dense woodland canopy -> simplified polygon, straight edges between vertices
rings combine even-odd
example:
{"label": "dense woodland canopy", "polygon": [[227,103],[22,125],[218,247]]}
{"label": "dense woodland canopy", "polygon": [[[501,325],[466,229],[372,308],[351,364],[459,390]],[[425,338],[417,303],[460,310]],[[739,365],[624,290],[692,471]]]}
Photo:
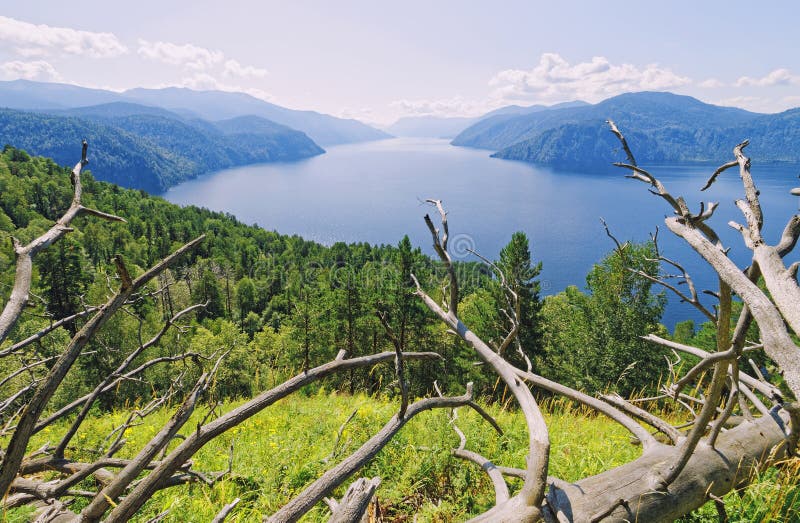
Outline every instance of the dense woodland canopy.
{"label": "dense woodland canopy", "polygon": [[[412,271],[434,295],[441,294],[442,267],[403,238],[396,245],[338,244],[326,246],[238,222],[234,217],[190,206],[182,208],[147,194],[92,180],[84,174],[85,203],[126,218],[127,223],[102,223],[89,217],[76,219],[74,231],[36,258],[32,301],[11,339],[21,339],[57,319],[72,315],[104,300],[115,274],[111,257],[119,252],[131,269],[140,272],[186,242],[205,232],[207,239],[150,288],[168,287],[113,318],[92,344],[96,350],[78,360],[65,395],[89,389],[133,347],[160,329],[163,320],[194,303],[206,303],[188,329],[170,332],[141,359],[188,350],[206,354],[229,350],[219,373],[216,391],[221,397],[245,397],[298,371],[329,361],[342,349],[355,356],[393,349],[379,317],[385,316],[406,351],[435,349],[445,357],[438,363],[410,364],[409,379],[414,395],[430,394],[435,378],[445,387],[473,380],[481,396],[500,398],[504,393],[493,377],[474,365],[474,357],[430,315],[413,295]],[[665,298],[625,266],[656,273],[657,266],[646,260],[651,244],[636,245],[624,261],[614,249],[587,277],[587,293],[573,287],[555,296],[541,297],[537,280],[540,267],[524,233],[515,233],[496,261],[521,296],[522,312],[520,341],[537,372],[593,392],[611,387],[626,393],[651,388],[658,382],[662,355],[639,339],[642,334],[664,330],[658,323]],[[20,150],[7,146],[0,157],[0,281],[6,290],[13,280],[14,257],[9,238],[12,233],[24,243],[47,229],[70,203],[69,171],[44,158],[32,157]],[[457,264],[462,290],[462,315],[480,335],[499,343],[507,326],[499,283],[483,262]],[[393,371],[377,368],[336,375],[328,385],[349,392],[392,393]],[[100,400],[104,408],[140,401],[151,393],[146,383],[129,382]],[[53,355],[82,322],[78,318],[38,344],[37,351]],[[156,367],[150,372],[167,374],[169,370]],[[14,388],[14,379],[2,386]]]}
{"label": "dense woodland canopy", "polygon": [[[684,292],[664,281],[660,262],[682,272],[681,265],[664,257],[656,242],[620,242],[605,225],[613,249],[587,274],[585,292],[573,286],[556,295],[542,297],[530,239],[515,232],[496,260],[454,263],[449,253],[447,214],[440,200],[428,200],[438,212],[439,224],[425,214],[437,259],[426,256],[404,236],[397,245],[335,244],[329,247],[239,223],[234,217],[193,207],[181,208],[143,193],[96,181],[82,170],[87,154],[71,171],[7,145],[0,156],[0,231],[6,240],[0,250],[0,285],[7,289],[0,318],[1,436],[9,438],[0,463],[0,481],[11,494],[3,506],[40,505],[42,522],[63,516],[82,521],[127,521],[163,488],[200,481],[210,485],[231,472],[232,450],[228,470],[208,476],[196,470],[191,456],[290,393],[332,390],[372,404],[400,403],[397,413],[357,449],[329,468],[350,417],[339,429],[331,456],[313,462],[327,471],[299,473],[276,507],[270,500],[257,514],[266,521],[296,521],[376,456],[414,416],[431,409],[470,406],[504,438],[500,427],[475,399],[502,413],[515,399],[514,416],[527,427],[526,469],[500,468],[470,449],[452,411],[450,423],[462,442],[452,455],[480,465],[495,487],[495,507],[465,506],[460,514],[479,513],[474,521],[537,521],[563,515],[571,520],[638,519],[673,520],[712,500],[726,519],[719,497],[747,482],[751,473],[795,451],[800,407],[786,398],[796,397],[799,375],[795,357],[797,317],[796,266],[786,270],[780,261],[800,237],[800,216],[792,216],[776,247],[761,239],[761,208],[742,143],[733,150],[737,159],[722,166],[709,178],[706,188],[727,168],[738,166],[748,200],[737,201],[749,224],[740,228],[758,263],[743,271],[732,264],[707,221],[716,203],[693,216],[682,198],[674,198],[657,178],[637,165],[622,133],[608,122],[627,154],[632,177],[647,184],[676,210],[665,224],[702,254],[721,276],[716,306],[708,309],[700,300],[688,274],[679,277],[688,287]],[[550,476],[551,436],[538,402],[552,394],[573,401],[620,424],[631,434],[623,439],[642,448],[640,457],[566,481]],[[671,337],[659,322],[666,298],[656,283],[670,289],[710,319],[696,332],[692,322],[681,323]],[[172,416],[135,457],[115,458],[143,416],[158,411]],[[85,421],[98,419],[96,412],[128,417],[95,448],[72,442]],[[362,514],[380,479],[360,478],[339,502],[328,502],[335,522],[341,510]],[[57,426],[59,445],[32,449],[33,435]],[[688,424],[665,404],[672,399],[691,414]],[[758,378],[740,372],[739,358],[748,358]],[[523,485],[512,494],[502,475],[519,478]],[[461,482],[463,477],[442,471],[436,481]],[[188,421],[200,404],[208,413],[194,425]],[[763,370],[783,372],[769,383]],[[379,366],[394,360],[394,369]]]}
{"label": "dense woodland canopy", "polygon": [[0,140],[66,164],[71,163],[76,143],[85,138],[93,144],[93,166],[102,179],[126,187],[160,192],[178,183],[215,170],[247,164],[301,159],[324,153],[323,149],[301,132],[255,116],[242,117],[213,122],[194,117],[184,117],[166,110],[134,104],[118,102],[84,109],[80,112],[51,114],[0,108]]}
{"label": "dense woodland canopy", "polygon": [[538,109],[530,112],[491,115],[463,130],[453,141],[454,145],[483,148],[496,151],[495,157],[516,160],[568,169],[604,169],[618,159],[618,143],[602,124],[610,113],[629,131],[628,136],[637,146],[639,160],[652,164],[670,164],[682,162],[713,162],[728,155],[731,146],[745,136],[754,137],[751,153],[761,161],[796,161],[800,155],[800,110],[792,109],[776,114],[760,114],[737,108],[712,105],[691,97],[664,92],[639,92],[621,94],[591,105],[583,104]]}

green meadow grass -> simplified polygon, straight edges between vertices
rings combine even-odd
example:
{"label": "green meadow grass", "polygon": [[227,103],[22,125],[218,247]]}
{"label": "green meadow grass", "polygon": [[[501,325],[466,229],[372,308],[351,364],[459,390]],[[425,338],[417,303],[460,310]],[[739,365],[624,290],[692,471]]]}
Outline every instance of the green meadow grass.
{"label": "green meadow grass", "polygon": [[[242,500],[227,521],[257,521],[287,502],[313,480],[369,438],[397,411],[396,401],[359,395],[352,396],[320,391],[311,396],[296,395],[282,401],[208,444],[194,457],[195,469],[210,472],[227,470],[232,449],[232,473],[214,485],[191,484],[162,491],[147,503],[135,521],[144,521],[169,509],[165,522],[210,521],[223,505],[238,497]],[[387,520],[429,522],[461,521],[492,506],[494,492],[485,474],[477,466],[449,455],[460,439],[449,425],[449,411],[439,410],[421,414],[411,421],[359,475],[383,479],[377,493],[381,507]],[[618,425],[564,401],[544,402],[551,439],[550,474],[571,482],[633,460],[640,455],[640,447],[631,444],[629,434]],[[766,471],[742,496],[731,494],[725,498],[732,521],[788,521],[798,518],[800,489],[796,486],[800,466],[796,460]],[[523,467],[528,440],[521,416],[494,405],[488,408],[505,432],[501,436],[469,408],[459,409],[458,424],[468,438],[467,447],[504,466]],[[102,445],[104,436],[127,417],[124,411],[95,417],[86,422],[74,441],[85,449]],[[127,430],[127,444],[118,457],[132,457],[158,430],[172,412],[164,409],[149,416],[141,425]],[[65,424],[43,430],[31,443],[32,450],[48,442],[55,444]],[[715,507],[711,504],[683,519],[687,522],[718,521]],[[326,521],[329,513],[322,503],[302,521]],[[25,521],[30,516],[30,509],[6,512],[2,521]],[[201,407],[182,432],[186,433],[209,412]],[[344,427],[338,446],[334,448],[341,425],[355,411],[353,419]],[[239,403],[234,402],[218,407],[218,411],[230,410]],[[509,480],[512,489],[519,487],[519,480]],[[341,497],[344,486],[334,494]],[[75,450],[71,457],[82,457]]]}

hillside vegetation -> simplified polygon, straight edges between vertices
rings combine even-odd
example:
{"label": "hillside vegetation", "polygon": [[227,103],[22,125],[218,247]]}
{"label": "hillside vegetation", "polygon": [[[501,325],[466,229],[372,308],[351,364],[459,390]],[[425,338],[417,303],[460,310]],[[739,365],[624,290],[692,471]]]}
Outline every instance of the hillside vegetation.
{"label": "hillside vegetation", "polygon": [[297,160],[325,152],[303,133],[258,117],[242,117],[231,121],[211,122],[198,119],[187,119],[168,111],[132,104],[112,103],[106,105],[49,114],[0,109],[0,144],[9,144],[53,159],[62,164],[72,163],[75,153],[75,144],[85,139],[92,143],[91,168],[99,179],[127,187],[158,193],[173,185],[211,171],[252,163]]}
{"label": "hillside vegetation", "polygon": [[[494,435],[471,413],[461,417],[471,447],[512,466],[522,466],[529,450],[519,412],[508,412],[509,392],[485,366],[476,366],[468,345],[451,335],[414,294],[413,272],[427,292],[440,301],[446,269],[402,238],[396,245],[338,244],[326,246],[239,223],[234,217],[193,207],[180,208],[161,199],[84,176],[82,204],[124,217],[127,223],[104,223],[89,215],[73,220],[74,231],[35,257],[31,303],[0,350],[45,328],[54,320],[81,313],[88,306],[105,301],[119,278],[110,258],[120,253],[133,277],[200,233],[207,236],[198,248],[152,282],[90,341],[47,406],[51,413],[91,390],[133,351],[162,330],[165,321],[192,304],[205,303],[138,355],[133,364],[164,359],[100,395],[92,405],[92,417],[75,437],[67,455],[76,458],[110,450],[112,428],[167,392],[180,399],[200,373],[191,362],[221,359],[212,386],[195,416],[212,419],[246,399],[346,352],[350,358],[381,352],[437,351],[441,360],[405,363],[411,398],[462,392],[467,381],[498,418],[506,435]],[[516,312],[520,353],[507,352],[504,357],[568,386],[592,393],[649,394],[660,385],[665,353],[642,340],[647,333],[669,335],[659,323],[665,300],[650,281],[659,271],[653,244],[629,244],[604,257],[587,275],[586,292],[573,286],[555,296],[540,297],[538,271],[525,234],[515,232],[495,262],[520,302]],[[301,396],[284,401],[217,438],[198,455],[198,469],[224,471],[230,458],[235,466],[213,489],[194,484],[156,494],[141,515],[144,521],[168,508],[174,521],[210,516],[236,495],[244,500],[237,517],[244,522],[273,511],[365,439],[395,411],[401,389],[391,365],[353,369],[301,388]],[[386,479],[378,496],[391,519],[402,520],[416,513],[424,521],[459,521],[493,504],[483,471],[449,456],[456,440],[445,411],[422,415],[386,446],[365,472]],[[41,234],[64,212],[72,197],[69,169],[8,146],[0,153],[0,287],[9,288],[14,277],[14,255],[9,236],[26,243]],[[536,391],[548,407],[552,446],[550,473],[569,481],[636,459],[641,450],[621,428]],[[509,328],[502,287],[483,263],[459,263],[454,267],[460,287],[459,315],[485,340],[499,340]],[[795,515],[794,462],[790,459],[764,477],[762,495],[780,508],[749,499],[727,501],[747,517],[781,517]],[[47,364],[17,374],[18,360],[0,359],[0,391],[18,408],[28,397],[14,392],[47,373]],[[134,454],[169,416],[169,409],[153,409],[149,421],[123,426],[124,457]],[[58,354],[87,318],[79,317],[29,346],[45,363]],[[714,350],[716,328],[710,323],[698,331],[684,323],[675,340]],[[32,449],[66,430],[62,422],[46,426],[30,444]],[[663,414],[678,424],[695,416],[670,411]],[[312,521],[326,516],[320,507],[309,515]],[[189,422],[182,433],[189,436],[196,424]],[[9,516],[24,518],[29,512],[13,511]]]}
{"label": "hillside vegetation", "polygon": [[[328,361],[344,348],[353,356],[393,349],[375,312],[384,312],[398,331],[402,330],[405,349],[423,351],[435,346],[450,364],[412,367],[413,385],[420,394],[431,391],[433,380],[445,376],[455,384],[473,380],[485,396],[501,395],[492,378],[459,354],[464,350],[458,341],[449,336],[412,293],[411,271],[430,289],[439,289],[444,269],[403,238],[396,246],[336,243],[330,247],[239,223],[234,217],[190,206],[183,208],[156,197],[86,178],[84,185],[86,204],[123,216],[128,223],[107,224],[80,217],[76,231],[37,258],[34,289],[49,305],[44,312],[58,318],[78,312],[83,301],[100,301],[107,291],[107,277],[114,272],[111,256],[119,252],[132,267],[148,267],[179,246],[205,232],[206,241],[166,278],[172,284],[164,295],[141,313],[146,332],[158,330],[161,319],[193,303],[209,301],[194,330],[180,338],[186,348],[202,338],[206,348],[235,341],[243,360],[227,358],[232,370],[219,380],[220,389],[234,395],[252,393],[252,382],[240,369],[268,374],[283,373]],[[624,393],[657,383],[662,356],[638,338],[639,334],[664,329],[658,324],[663,308],[663,296],[651,291],[651,284],[622,269],[612,254],[595,267],[587,282],[591,295],[574,288],[541,302],[537,278],[540,267],[532,261],[525,235],[517,232],[501,255],[499,263],[518,278],[524,301],[526,347],[538,368],[592,391],[615,383]],[[0,156],[0,234],[30,241],[66,209],[71,197],[68,171],[48,159],[33,157],[8,146]],[[498,285],[482,263],[460,263],[457,268],[463,279],[463,312],[477,331],[494,340],[505,330]],[[380,373],[358,371],[334,380],[348,390],[376,390],[384,380]],[[0,240],[0,283],[10,285],[14,258],[9,242]],[[621,383],[618,378],[629,362],[622,357],[628,351],[641,355],[640,365]],[[580,351],[566,351],[561,344],[575,331],[586,332]],[[135,342],[125,334],[134,324],[131,319],[122,321],[114,339],[123,347]],[[46,321],[33,314],[18,326],[19,336],[35,329]],[[148,392],[129,383],[111,404]],[[644,259],[649,247],[643,246],[637,259],[644,271],[658,270]],[[113,356],[98,369],[94,357],[85,362],[92,373],[115,364]],[[580,312],[565,322],[560,309],[562,303]],[[613,307],[622,312],[618,318],[603,318],[603,307]],[[597,371],[593,380],[587,381],[581,368],[591,364]],[[592,329],[596,321],[609,323],[606,329]]]}
{"label": "hillside vegetation", "polygon": [[120,102],[137,104],[161,108],[186,116],[214,121],[223,120],[244,116],[257,116],[303,132],[315,142],[324,146],[381,139],[390,136],[385,133],[356,120],[339,118],[317,112],[291,109],[267,102],[244,93],[219,91],[198,91],[193,89],[172,87],[157,89],[136,88],[121,92],[117,92],[56,83],[47,83],[24,80],[0,82],[0,107],[28,110],[48,111],[70,109]]}
{"label": "hillside vegetation", "polygon": [[800,110],[796,109],[773,115],[754,113],[735,108],[710,105],[693,98],[669,93],[642,92],[623,94],[592,105],[546,109],[523,115],[499,115],[487,118],[466,129],[453,140],[454,145],[482,148],[496,151],[495,157],[567,168],[585,168],[606,169],[611,162],[622,160],[616,140],[607,130],[605,120],[612,115],[618,124],[633,131],[627,134],[632,147],[639,152],[637,160],[651,163],[709,161],[718,162],[729,156],[731,146],[753,136],[750,152],[762,161],[800,161]]}

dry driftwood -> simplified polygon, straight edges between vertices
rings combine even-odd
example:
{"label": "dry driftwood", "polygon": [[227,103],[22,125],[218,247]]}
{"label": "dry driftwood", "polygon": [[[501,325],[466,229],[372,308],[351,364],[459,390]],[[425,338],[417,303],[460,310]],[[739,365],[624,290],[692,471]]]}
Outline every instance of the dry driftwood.
{"label": "dry driftwood", "polygon": [[[474,402],[470,385],[463,396],[425,398],[410,402],[404,361],[439,359],[437,352],[407,353],[382,313],[377,314],[396,350],[352,358],[344,352],[328,363],[308,369],[215,419],[203,421],[169,452],[167,446],[199,405],[225,354],[206,357],[190,353],[154,358],[131,369],[135,360],[148,348],[156,344],[181,317],[204,305],[198,304],[175,314],[152,339],[139,345],[89,393],[53,413],[46,406],[90,340],[112,315],[136,297],[136,292],[203,240],[200,236],[135,279],[130,278],[122,258],[115,259],[120,285],[106,303],[58,321],[0,352],[0,358],[23,354],[27,347],[70,320],[89,318],[55,360],[26,360],[6,381],[49,364],[50,370],[0,401],[0,412],[10,420],[2,431],[10,436],[0,463],[0,485],[7,494],[3,503],[6,508],[38,503],[38,521],[128,521],[158,490],[187,482],[215,483],[228,471],[207,475],[193,469],[192,457],[207,443],[305,385],[337,372],[393,362],[400,393],[399,411],[375,435],[264,520],[272,522],[296,521],[369,462],[413,416],[433,408],[452,408],[451,425],[461,441],[452,455],[479,467],[489,476],[495,492],[495,506],[472,521],[669,521],[715,499],[748,481],[751,473],[792,452],[799,438],[800,409],[793,401],[800,391],[800,359],[790,332],[800,329],[800,298],[795,265],[787,267],[782,260],[793,250],[800,235],[800,216],[792,216],[775,246],[767,244],[762,236],[763,214],[743,142],[734,149],[734,159],[713,172],[704,190],[728,169],[738,166],[745,197],[737,202],[745,224],[732,223],[752,253],[752,264],[744,270],[735,265],[708,222],[718,205],[709,204],[693,215],[683,198],[671,194],[660,180],[638,165],[621,131],[609,122],[628,159],[618,165],[630,171],[629,177],[647,183],[675,212],[665,220],[668,229],[689,243],[719,274],[718,305],[712,309],[703,304],[692,280],[681,264],[658,253],[658,261],[678,270],[680,287],[664,278],[640,274],[669,289],[717,324],[717,351],[708,352],[650,335],[647,340],[701,360],[664,390],[663,399],[673,399],[694,413],[688,433],[628,400],[612,395],[595,398],[534,373],[519,340],[519,299],[500,269],[490,263],[505,294],[509,330],[497,346],[480,339],[458,316],[459,284],[448,248],[449,226],[442,201],[429,200],[437,212],[439,226],[426,214],[425,221],[447,276],[443,304],[436,302],[417,281],[416,293],[425,305],[493,371],[513,395],[528,429],[527,462],[504,467],[469,449],[467,440],[457,424],[457,407],[471,406],[498,430],[496,422]],[[112,457],[124,445],[123,430],[134,427],[137,419],[163,406],[176,392],[185,374],[177,373],[172,384],[118,428],[104,453],[87,463],[66,458],[65,451],[100,395],[153,366],[187,360],[201,368],[200,376],[161,429],[131,460]],[[643,446],[640,459],[571,484],[548,475],[550,453],[548,429],[533,393],[538,388],[582,404],[620,424]],[[8,336],[21,314],[30,290],[32,257],[70,231],[69,224],[79,213],[120,221],[119,217],[82,206],[80,172],[86,161],[86,143],[73,173],[74,195],[71,207],[50,230],[24,247],[15,241],[16,277],[10,298],[0,316],[0,342]],[[355,480],[340,501],[326,498],[334,522],[361,521],[374,500],[381,478]],[[779,365],[794,398],[787,398],[773,385],[743,372],[739,365],[748,350],[762,350]],[[77,410],[77,415],[58,444],[26,454],[30,436]],[[745,303],[732,335],[729,330],[734,294]],[[515,368],[502,356],[514,345],[528,368]],[[238,499],[220,508],[214,521],[222,521],[237,510]],[[747,343],[746,332],[753,321],[760,327],[761,343]],[[89,499],[80,513],[70,510],[70,501],[80,497]],[[522,487],[513,493],[504,477],[522,478]],[[91,476],[97,482],[95,490],[80,490],[76,487]],[[57,471],[57,479],[42,481],[42,471]],[[646,425],[663,434],[666,444],[656,439]],[[731,417],[738,419],[735,428],[726,428]],[[756,284],[763,276],[766,292]]]}

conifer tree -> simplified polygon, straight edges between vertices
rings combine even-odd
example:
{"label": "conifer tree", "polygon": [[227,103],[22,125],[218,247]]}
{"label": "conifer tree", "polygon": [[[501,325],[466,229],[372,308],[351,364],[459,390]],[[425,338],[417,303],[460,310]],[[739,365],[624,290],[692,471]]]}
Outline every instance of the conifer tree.
{"label": "conifer tree", "polygon": [[[541,262],[533,264],[527,236],[524,232],[518,231],[513,234],[509,243],[501,250],[497,264],[498,268],[502,271],[511,290],[518,295],[520,308],[519,321],[519,340],[523,349],[528,356],[532,360],[541,353],[542,341],[542,334],[540,324],[541,301],[540,296],[541,285],[538,279],[542,266]],[[502,308],[506,302],[505,298],[500,295],[503,291],[497,286],[495,292],[497,302]],[[518,355],[509,353],[507,357],[514,363],[525,363],[517,360]],[[505,330],[510,328],[508,320],[504,318]]]}

